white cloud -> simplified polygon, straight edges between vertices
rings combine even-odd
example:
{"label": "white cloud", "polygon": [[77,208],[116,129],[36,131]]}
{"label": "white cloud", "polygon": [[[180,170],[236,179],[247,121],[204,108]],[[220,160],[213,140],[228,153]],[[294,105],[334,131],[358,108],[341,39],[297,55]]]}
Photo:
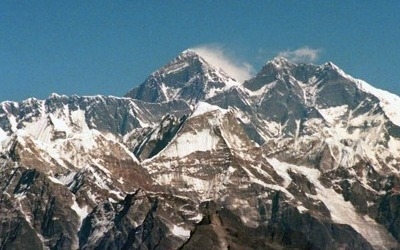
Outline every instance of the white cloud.
{"label": "white cloud", "polygon": [[252,77],[254,70],[253,66],[246,62],[241,62],[231,56],[233,55],[228,55],[225,49],[220,46],[216,45],[202,45],[190,49],[194,51],[202,57],[209,63],[214,66],[220,68],[224,71],[230,76],[237,80],[237,81],[242,82]]}
{"label": "white cloud", "polygon": [[314,62],[319,59],[319,58],[321,51],[320,49],[314,49],[306,46],[290,51],[290,50],[279,52],[278,56],[287,58],[289,61],[296,62],[302,62],[309,63]]}

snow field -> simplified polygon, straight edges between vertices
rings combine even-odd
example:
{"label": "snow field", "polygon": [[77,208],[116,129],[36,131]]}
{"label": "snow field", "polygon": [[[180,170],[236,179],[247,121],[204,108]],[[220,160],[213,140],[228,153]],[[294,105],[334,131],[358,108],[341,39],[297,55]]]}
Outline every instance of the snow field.
{"label": "snow field", "polygon": [[349,201],[345,201],[344,198],[335,191],[333,189],[325,188],[318,179],[321,174],[319,170],[310,168],[303,166],[298,166],[282,162],[274,158],[269,158],[268,161],[276,171],[280,175],[287,180],[289,176],[285,173],[289,170],[302,174],[308,178],[311,183],[316,187],[317,195],[308,195],[312,198],[315,198],[322,201],[330,211],[332,219],[335,223],[344,224],[348,224],[354,228],[359,233],[373,246],[379,249],[391,249],[392,247],[397,245],[397,242],[384,227],[376,222],[367,215],[363,216],[359,215],[355,210],[354,206]]}

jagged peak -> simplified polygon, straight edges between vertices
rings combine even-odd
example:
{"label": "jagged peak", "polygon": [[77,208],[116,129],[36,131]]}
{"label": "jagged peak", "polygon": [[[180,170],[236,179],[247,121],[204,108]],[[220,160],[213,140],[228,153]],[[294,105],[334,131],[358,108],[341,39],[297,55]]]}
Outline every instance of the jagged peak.
{"label": "jagged peak", "polygon": [[329,61],[325,63],[321,66],[325,69],[331,69],[337,71],[342,71],[337,65],[330,61]]}
{"label": "jagged peak", "polygon": [[68,98],[68,96],[66,95],[60,94],[62,95],[53,92],[53,93],[50,94],[47,99],[55,99],[64,98]]}
{"label": "jagged peak", "polygon": [[162,74],[169,74],[171,73],[178,72],[188,67],[192,66],[196,64],[200,64],[202,68],[210,68],[212,67],[205,59],[201,57],[198,53],[191,49],[187,49],[182,52],[176,57],[172,60],[159,69],[152,73],[152,76],[154,76]]}
{"label": "jagged peak", "polygon": [[226,78],[231,78],[222,68],[221,66],[216,64],[213,60],[208,60],[206,55],[199,53],[196,49],[188,48],[179,54],[177,58],[176,58],[171,62],[177,61],[181,61],[196,60],[200,62],[205,70],[209,70],[210,69],[214,71],[217,71],[223,74]]}
{"label": "jagged peak", "polygon": [[181,54],[177,57],[181,56],[182,57],[200,57],[200,56],[195,50],[188,48],[190,49],[187,49],[180,53]]}
{"label": "jagged peak", "polygon": [[267,62],[266,65],[271,65],[275,67],[273,68],[279,69],[286,68],[290,68],[294,66],[296,66],[296,64],[290,61],[286,58],[281,56],[278,56],[273,59]]}
{"label": "jagged peak", "polygon": [[[285,73],[290,74],[291,70],[301,65],[308,65],[312,66],[314,64],[310,63],[302,63],[298,64],[291,61],[284,57],[280,56],[278,56],[271,60],[266,63],[265,67],[271,68],[272,67],[277,73],[281,72]],[[327,62],[319,66],[315,66],[316,69],[333,71],[345,77],[349,76],[348,75],[334,63],[330,61]]]}
{"label": "jagged peak", "polygon": [[351,77],[335,64],[333,62],[329,61],[320,66],[320,68],[321,70],[326,71],[333,72],[343,77],[347,78]]}
{"label": "jagged peak", "polygon": [[177,56],[171,61],[168,63],[167,64],[167,65],[172,63],[183,62],[188,62],[191,60],[196,60],[201,62],[205,62],[204,58],[203,58],[196,52],[192,49],[186,49]]}
{"label": "jagged peak", "polygon": [[227,73],[218,65],[205,59],[205,57],[201,55],[201,53],[196,52],[196,50],[188,48],[179,54],[179,55],[169,62],[162,67],[151,74],[152,77],[179,72],[189,67],[199,67],[198,70],[200,70],[202,74],[209,75],[210,73],[216,75],[222,79],[226,81],[237,81]]}
{"label": "jagged peak", "polygon": [[280,56],[278,56],[274,58],[270,61],[277,64],[285,64],[289,63],[289,60],[284,57]]}

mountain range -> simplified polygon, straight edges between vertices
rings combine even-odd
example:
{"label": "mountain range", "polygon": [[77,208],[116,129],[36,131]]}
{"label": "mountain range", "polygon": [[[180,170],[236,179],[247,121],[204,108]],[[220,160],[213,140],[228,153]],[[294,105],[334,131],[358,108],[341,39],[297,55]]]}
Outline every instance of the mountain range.
{"label": "mountain range", "polygon": [[239,82],[192,50],[186,50],[121,97],[105,96],[66,96],[53,94],[44,100],[31,98],[21,102],[1,102],[0,107],[0,249],[303,249],[400,249],[400,97],[372,86],[347,74],[331,62],[319,65],[292,62],[280,57],[267,62],[254,77],[244,82]]}

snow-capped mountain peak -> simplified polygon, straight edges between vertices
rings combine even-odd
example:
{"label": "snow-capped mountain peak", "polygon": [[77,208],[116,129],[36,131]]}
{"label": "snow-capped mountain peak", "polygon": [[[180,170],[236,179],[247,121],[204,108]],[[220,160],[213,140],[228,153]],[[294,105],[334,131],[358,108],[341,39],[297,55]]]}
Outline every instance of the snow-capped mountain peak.
{"label": "snow-capped mountain peak", "polygon": [[227,248],[244,249],[256,248],[337,249],[400,249],[400,170],[400,98],[349,76],[331,62],[319,66],[305,63],[295,64],[283,58],[276,58],[268,62],[254,78],[240,84],[196,51],[187,50],[148,77],[144,83],[130,91],[125,98],[100,96],[62,96],[53,94],[45,100],[31,98],[25,101],[0,103],[0,210],[1,224],[8,230],[0,230],[1,246],[7,249],[91,249],[96,248],[157,249]]}
{"label": "snow-capped mountain peak", "polygon": [[[152,74],[172,74],[184,70],[188,67],[201,67],[197,73],[202,73],[206,75],[209,74],[216,74],[223,80],[229,81],[233,79],[219,66],[214,64],[207,61],[207,60],[194,50],[190,49],[187,49],[177,56],[176,58],[154,73]],[[213,76],[208,76],[211,77]]]}
{"label": "snow-capped mountain peak", "polygon": [[285,57],[279,56],[277,57],[276,57],[272,60],[267,62],[266,64],[268,64],[272,65],[276,67],[276,69],[288,68],[295,67],[296,65],[295,63],[291,62],[287,59]]}
{"label": "snow-capped mountain peak", "polygon": [[185,50],[175,58],[171,61],[161,68],[152,73],[152,75],[166,74],[166,75],[175,73],[183,70],[187,68],[188,67],[194,66],[194,64],[199,64],[196,66],[200,66],[202,67],[205,62],[197,53],[192,50]]}
{"label": "snow-capped mountain peak", "polygon": [[331,71],[336,72],[340,75],[345,76],[346,74],[342,69],[332,62],[330,61],[328,62],[327,62],[320,66],[320,69],[323,71]]}
{"label": "snow-capped mountain peak", "polygon": [[144,83],[128,92],[126,96],[145,101],[154,102],[154,101],[161,102],[176,99],[182,99],[188,101],[193,104],[210,97],[223,90],[232,86],[241,85],[219,67],[213,65],[208,62],[196,52],[192,50],[185,50],[181,54],[161,68],[149,76]]}

